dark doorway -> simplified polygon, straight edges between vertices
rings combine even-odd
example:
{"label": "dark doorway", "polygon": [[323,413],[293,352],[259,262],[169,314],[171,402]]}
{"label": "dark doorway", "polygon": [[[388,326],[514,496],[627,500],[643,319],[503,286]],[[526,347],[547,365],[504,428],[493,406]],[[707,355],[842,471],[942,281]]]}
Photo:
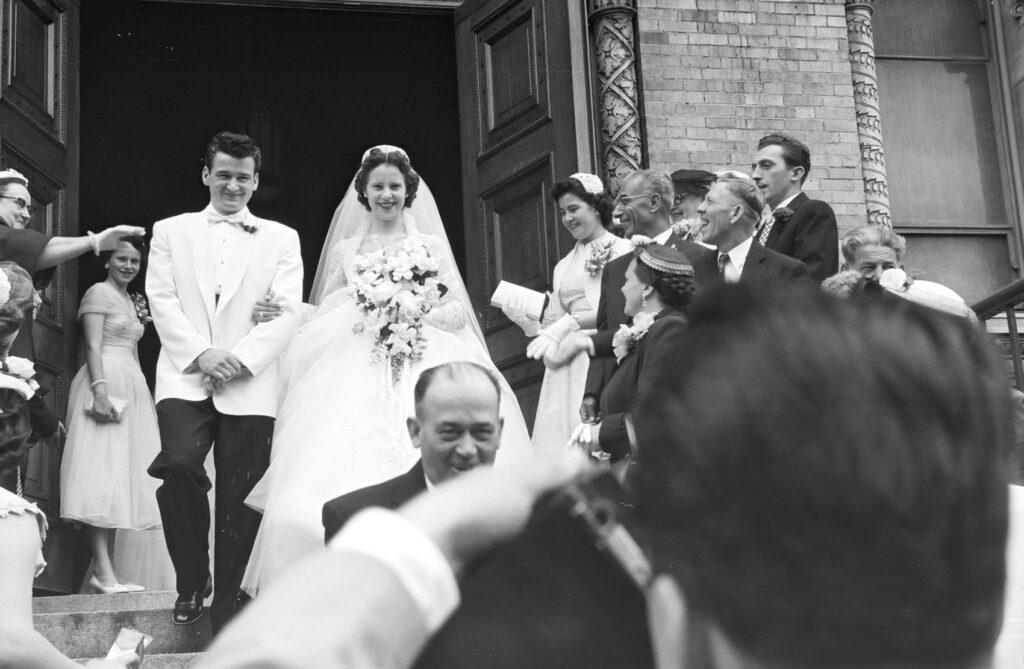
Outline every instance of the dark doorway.
{"label": "dark doorway", "polygon": [[[308,292],[331,216],[355,172],[364,149],[383,142],[404,147],[435,194],[460,266],[464,255],[457,88],[453,24],[450,12],[412,14],[342,10],[287,9],[110,0],[82,3],[81,74],[81,181],[80,226],[85,231],[123,222],[147,226],[164,217],[204,208],[209,196],[200,180],[205,143],[217,131],[228,129],[252,134],[262,146],[265,163],[259,188],[249,206],[255,214],[291,225],[300,232]],[[82,292],[105,275],[99,262],[83,262],[79,272]],[[156,345],[149,334],[140,349],[147,374],[155,363]]]}

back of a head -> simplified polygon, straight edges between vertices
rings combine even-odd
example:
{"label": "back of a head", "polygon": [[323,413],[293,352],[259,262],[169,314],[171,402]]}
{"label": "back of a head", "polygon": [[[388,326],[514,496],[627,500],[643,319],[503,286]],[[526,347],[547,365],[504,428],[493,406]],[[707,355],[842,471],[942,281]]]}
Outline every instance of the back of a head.
{"label": "back of a head", "polygon": [[31,445],[30,438],[32,431],[27,402],[19,392],[9,388],[0,388],[0,473],[19,464]]}
{"label": "back of a head", "polygon": [[639,400],[633,415],[641,464],[633,481],[642,518],[650,531],[656,569],[676,577],[691,607],[710,618],[737,648],[765,666],[868,667],[964,666],[990,652],[1001,623],[1007,525],[1007,464],[1010,447],[1010,404],[1005,379],[989,342],[965,322],[947,319],[908,303],[835,299],[816,290],[744,285],[711,289],[691,305],[688,338],[675,368],[664,369]]}

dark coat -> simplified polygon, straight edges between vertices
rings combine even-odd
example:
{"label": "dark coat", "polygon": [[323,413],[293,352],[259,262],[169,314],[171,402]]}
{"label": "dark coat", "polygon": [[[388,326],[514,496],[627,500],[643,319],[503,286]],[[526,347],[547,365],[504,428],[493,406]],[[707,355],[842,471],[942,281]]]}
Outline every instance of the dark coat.
{"label": "dark coat", "polygon": [[612,460],[618,460],[628,455],[630,450],[625,421],[625,417],[633,407],[641,390],[650,385],[649,376],[667,366],[671,366],[678,355],[681,340],[688,320],[680,308],[667,308],[659,313],[645,336],[637,343],[635,348],[621,360],[600,396],[601,424],[599,438],[601,449],[612,454]]}
{"label": "dark coat", "polygon": [[838,271],[838,229],[835,215],[830,205],[823,201],[810,199],[805,193],[799,193],[787,207],[794,213],[786,222],[775,220],[764,247],[804,263],[812,279],[817,284]]}
{"label": "dark coat", "polygon": [[[612,350],[612,339],[621,324],[628,323],[624,310],[626,301],[621,291],[625,281],[625,272],[634,256],[628,253],[607,263],[602,273],[600,295],[596,318],[597,333],[592,336],[594,347],[594,359],[591,360],[584,394],[599,397],[604,386],[615,371],[616,365]],[[708,253],[708,249],[696,243],[684,240],[672,233],[666,241],[666,245],[682,253],[693,265],[699,256]],[[700,273],[695,274],[699,286],[702,277]],[[712,275],[718,274],[716,265]]]}
{"label": "dark coat", "polygon": [[[809,281],[808,269],[803,263],[768,249],[753,241],[748,252],[740,278],[741,282],[754,281],[762,282],[768,280],[792,280],[804,283]],[[705,277],[704,281],[698,281],[698,290],[722,283],[722,278],[718,271],[718,251],[711,251],[694,261],[694,270],[698,277]]]}
{"label": "dark coat", "polygon": [[325,530],[325,541],[329,541],[354,514],[368,507],[382,507],[389,510],[394,510],[413,497],[427,489],[422,460],[418,460],[410,470],[403,474],[378,484],[359,489],[333,499],[325,503],[322,510],[322,520]]}

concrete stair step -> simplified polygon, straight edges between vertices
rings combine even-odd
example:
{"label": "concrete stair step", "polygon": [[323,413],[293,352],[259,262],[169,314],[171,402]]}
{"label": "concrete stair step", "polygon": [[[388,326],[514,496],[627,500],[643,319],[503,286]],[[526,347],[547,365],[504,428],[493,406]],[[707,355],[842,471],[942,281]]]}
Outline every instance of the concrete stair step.
{"label": "concrete stair step", "polygon": [[[149,669],[151,656],[178,654],[198,654],[204,650],[212,638],[208,609],[199,621],[187,626],[174,625],[170,617],[176,596],[175,592],[144,592],[118,595],[78,595],[58,597],[37,598],[33,600],[35,629],[69,657],[95,658],[105,656],[121,628],[130,627],[151,635],[154,639],[148,649],[145,666]],[[186,664],[166,666],[191,666]]]}
{"label": "concrete stair step", "polygon": [[[203,653],[179,653],[177,654],[147,654],[144,659],[143,665],[144,669],[189,669],[196,666],[204,655]],[[97,659],[95,658],[84,658],[75,660],[83,665],[90,659]]]}

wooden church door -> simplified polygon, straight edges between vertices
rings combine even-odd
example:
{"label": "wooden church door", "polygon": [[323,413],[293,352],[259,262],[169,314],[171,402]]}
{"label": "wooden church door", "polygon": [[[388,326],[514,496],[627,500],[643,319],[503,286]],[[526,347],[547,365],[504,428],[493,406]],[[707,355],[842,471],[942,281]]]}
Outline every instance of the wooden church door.
{"label": "wooden church door", "polygon": [[460,108],[467,285],[483,328],[491,356],[517,394],[528,424],[532,427],[544,366],[525,357],[526,337],[498,308],[489,306],[489,299],[501,279],[542,291],[548,289],[553,266],[571,248],[572,240],[559,222],[550,194],[553,183],[579,170],[594,171],[589,162],[590,124],[585,98],[577,93],[587,88],[587,68],[579,66],[588,45],[580,3],[537,0],[468,0],[455,13]]}
{"label": "wooden church door", "polygon": [[[31,196],[37,208],[29,227],[54,235],[78,235],[78,94],[79,0],[1,0],[0,12],[0,166],[18,170],[29,178]],[[34,327],[37,379],[46,391],[45,400],[62,420],[69,384],[76,370],[74,343],[77,303],[77,272],[73,266],[59,268],[51,286],[45,291]],[[25,496],[38,503],[51,519],[59,518],[59,437],[33,447],[26,471]],[[51,522],[51,531],[45,549],[50,566],[35,583],[39,589],[70,593],[76,587],[71,583],[72,535],[67,526]],[[103,227],[103,222],[93,222],[92,226]]]}

